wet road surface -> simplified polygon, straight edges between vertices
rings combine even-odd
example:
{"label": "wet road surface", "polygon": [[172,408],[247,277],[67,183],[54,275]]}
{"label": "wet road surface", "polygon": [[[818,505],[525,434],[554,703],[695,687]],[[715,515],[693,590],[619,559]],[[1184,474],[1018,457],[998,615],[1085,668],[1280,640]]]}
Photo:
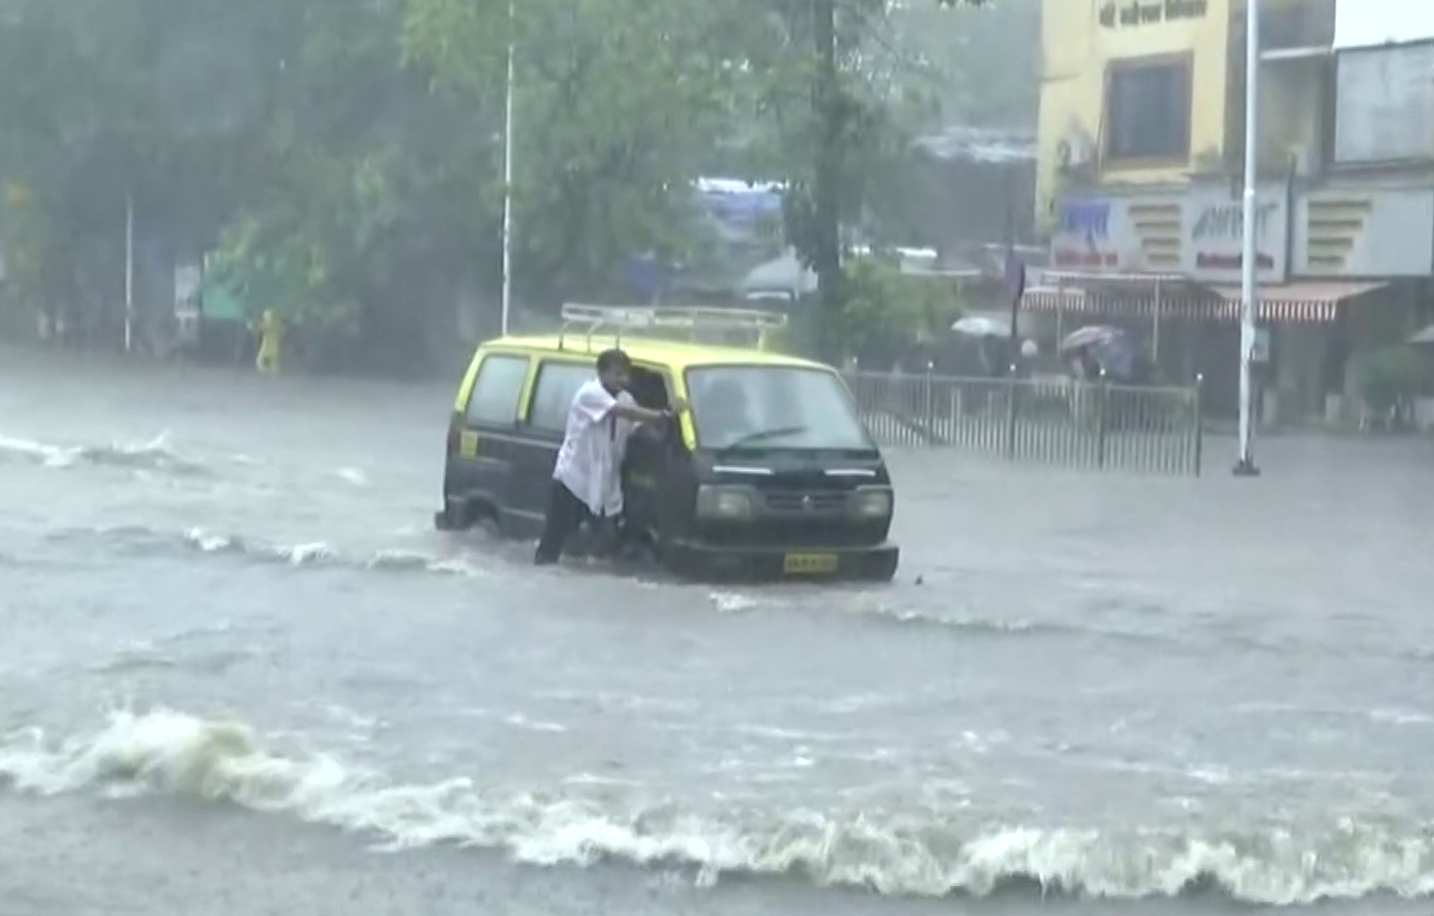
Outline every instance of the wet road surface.
{"label": "wet road surface", "polygon": [[1261,480],[1131,478],[987,464],[940,451],[893,454],[903,571],[892,586],[710,588],[580,566],[534,570],[525,547],[430,531],[450,392],[444,386],[256,378],[221,372],[73,363],[4,351],[0,412],[0,886],[9,914],[257,913],[576,913],[1026,912],[1040,905],[1074,913],[1228,911],[1249,903],[1312,904],[1312,912],[1421,912],[1434,884],[1434,784],[1424,772],[1434,746],[1434,563],[1428,561],[1434,450],[1421,443],[1280,439],[1263,448]]}

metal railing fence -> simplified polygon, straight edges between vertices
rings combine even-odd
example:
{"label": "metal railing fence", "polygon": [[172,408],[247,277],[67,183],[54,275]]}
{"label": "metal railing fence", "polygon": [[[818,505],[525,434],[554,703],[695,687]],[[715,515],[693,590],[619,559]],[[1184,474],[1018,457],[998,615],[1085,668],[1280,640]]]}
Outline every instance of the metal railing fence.
{"label": "metal railing fence", "polygon": [[945,447],[990,455],[1012,461],[1028,461],[1071,467],[1199,476],[1202,458],[1201,386],[1175,387],[1139,386],[1055,377],[973,378],[852,372],[844,375],[867,427],[880,444],[901,447]]}

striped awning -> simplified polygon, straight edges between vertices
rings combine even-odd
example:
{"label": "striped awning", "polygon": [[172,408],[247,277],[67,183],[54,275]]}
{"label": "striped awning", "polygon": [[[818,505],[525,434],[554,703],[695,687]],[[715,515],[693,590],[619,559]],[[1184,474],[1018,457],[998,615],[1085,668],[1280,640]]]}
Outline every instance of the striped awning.
{"label": "striped awning", "polygon": [[[1336,320],[1339,304],[1386,287],[1384,282],[1337,282],[1306,281],[1277,286],[1260,286],[1257,295],[1257,321],[1278,323],[1328,323]],[[1243,299],[1240,287],[1217,287],[1217,291],[1225,302],[1229,314],[1222,316],[1230,320],[1239,321]]]}
{"label": "striped awning", "polygon": [[[1022,300],[1022,308],[1026,311],[1111,318],[1118,317],[1149,320],[1154,317],[1157,298],[1147,290],[1120,292],[1112,290],[1090,290],[1073,287],[1040,287],[1027,290]],[[1159,296],[1161,318],[1210,319],[1225,300],[1213,292],[1197,293],[1182,291],[1173,295]]]}
{"label": "striped awning", "polygon": [[[1385,287],[1383,282],[1327,282],[1309,281],[1260,287],[1257,299],[1257,319],[1262,322],[1289,323],[1327,323],[1336,320],[1339,304]],[[1157,299],[1146,290],[1128,294],[1068,287],[1039,287],[1028,290],[1022,300],[1022,308],[1031,311],[1112,318],[1153,319]],[[1204,321],[1239,321],[1241,309],[1241,291],[1239,287],[1212,287],[1203,295],[1186,289],[1159,299],[1160,318]]]}

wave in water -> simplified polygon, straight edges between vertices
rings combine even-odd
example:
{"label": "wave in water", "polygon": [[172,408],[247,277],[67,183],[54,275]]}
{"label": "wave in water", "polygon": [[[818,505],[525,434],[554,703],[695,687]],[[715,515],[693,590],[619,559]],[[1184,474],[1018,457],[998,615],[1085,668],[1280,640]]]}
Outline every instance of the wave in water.
{"label": "wave in water", "polygon": [[465,557],[442,557],[419,551],[390,549],[359,556],[343,552],[323,541],[290,544],[272,543],[195,528],[179,533],[168,532],[141,526],[124,526],[112,528],[63,530],[50,533],[49,540],[53,542],[102,542],[110,547],[141,554],[150,554],[188,550],[207,554],[228,555],[254,562],[280,564],[295,567],[347,567],[399,572],[429,572],[453,575],[482,575],[482,569]]}
{"label": "wave in water", "polygon": [[[57,530],[49,535],[50,542],[98,542],[107,548],[147,555],[192,551],[213,555],[236,557],[248,562],[307,568],[341,568],[481,577],[489,575],[509,561],[520,567],[528,562],[527,548],[505,543],[479,554],[469,549],[444,553],[410,549],[385,549],[364,553],[346,552],[325,541],[276,543],[196,527],[180,533],[141,526]],[[1039,621],[955,612],[936,606],[923,608],[903,607],[883,597],[859,591],[854,594],[838,585],[809,588],[787,584],[746,590],[719,589],[707,592],[708,601],[720,612],[730,614],[817,607],[821,613],[832,613],[832,594],[846,595],[837,611],[863,618],[906,626],[936,627],[988,638],[1084,635],[1148,641],[1157,637],[1093,626],[1085,622]],[[674,582],[640,576],[631,580],[641,587],[673,586]],[[598,561],[591,561],[588,571],[626,574]]]}
{"label": "wave in water", "polygon": [[62,446],[15,438],[0,436],[0,458],[24,461],[59,469],[88,466],[157,471],[188,476],[206,475],[209,471],[202,463],[183,457],[170,447],[167,434],[162,434],[151,441],[142,443],[113,443],[102,446]]}
{"label": "wave in water", "polygon": [[887,895],[980,896],[1023,890],[1116,899],[1140,899],[1220,892],[1242,902],[1284,905],[1389,894],[1412,898],[1434,894],[1434,841],[1417,829],[1399,835],[1377,825],[1338,824],[1319,834],[1282,831],[1204,836],[1173,831],[1126,832],[1011,826],[969,830],[935,815],[883,816],[737,810],[705,815],[666,806],[620,805],[610,791],[597,798],[484,790],[466,778],[428,785],[403,785],[330,756],[296,757],[269,750],[248,727],[161,710],[141,714],[117,712],[99,732],[54,742],[37,728],[16,734],[0,747],[0,779],[20,791],[47,795],[93,789],[118,797],[159,792],[217,801],[374,837],[385,851],[445,843],[501,850],[527,864],[588,866],[604,861],[693,870],[702,884],[735,874],[801,876],[822,885],[864,887]]}

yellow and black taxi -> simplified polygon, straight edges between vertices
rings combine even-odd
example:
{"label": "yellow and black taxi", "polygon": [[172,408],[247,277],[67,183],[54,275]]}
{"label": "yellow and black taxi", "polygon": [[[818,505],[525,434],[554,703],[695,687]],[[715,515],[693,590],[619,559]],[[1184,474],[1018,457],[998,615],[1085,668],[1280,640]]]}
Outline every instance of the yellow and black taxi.
{"label": "yellow and black taxi", "polygon": [[[458,390],[448,434],[439,529],[458,530],[486,521],[508,536],[530,538],[538,535],[570,406],[578,387],[593,377],[596,354],[620,346],[634,362],[629,392],[640,405],[661,411],[682,397],[691,406],[668,427],[629,439],[623,466],[626,531],[648,545],[663,568],[683,577],[705,579],[801,577],[890,580],[897,569],[899,549],[888,540],[894,505],[892,484],[882,455],[870,436],[840,375],[827,365],[753,348],[697,341],[699,337],[765,330],[785,322],[785,316],[748,310],[700,308],[624,308],[564,306],[564,330],[556,335],[500,338],[479,345]],[[669,339],[674,331],[685,333],[686,340]]]}

